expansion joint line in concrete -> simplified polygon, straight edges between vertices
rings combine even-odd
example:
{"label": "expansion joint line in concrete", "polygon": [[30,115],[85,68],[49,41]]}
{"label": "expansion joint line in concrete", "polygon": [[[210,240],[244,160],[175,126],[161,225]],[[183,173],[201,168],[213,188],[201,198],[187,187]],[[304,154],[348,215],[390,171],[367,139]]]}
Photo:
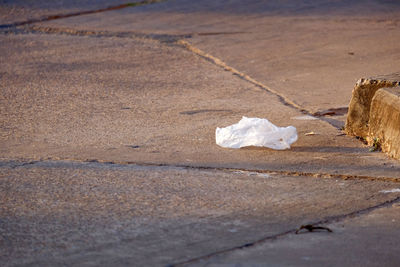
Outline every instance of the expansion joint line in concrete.
{"label": "expansion joint line in concrete", "polygon": [[179,40],[176,44],[183,46],[188,50],[207,60],[224,69],[225,70],[230,72],[244,80],[278,97],[282,103],[298,110],[305,114],[311,115],[312,113],[311,111],[307,110],[296,103],[287,97],[277,91],[262,83],[254,79],[248,75],[228,65],[224,62],[218,58],[211,55],[199,49],[191,44],[185,40]]}
{"label": "expansion joint line in concrete", "polygon": [[[244,32],[200,32],[180,34],[168,34],[146,33],[130,31],[124,31],[120,32],[116,31],[99,31],[69,28],[63,27],[50,27],[35,25],[31,26],[15,27],[14,28],[0,29],[0,33],[7,34],[25,34],[29,33],[50,34],[57,34],[75,36],[83,36],[113,38],[129,38],[148,39],[158,41],[161,43],[176,44],[178,43],[178,40],[191,38],[194,36],[202,36],[227,35],[240,34]],[[179,47],[183,47],[180,44]]]}
{"label": "expansion joint line in concrete", "polygon": [[80,160],[67,158],[63,159],[52,159],[50,158],[46,160],[28,160],[20,159],[15,161],[4,159],[0,159],[0,167],[7,167],[16,168],[28,166],[38,166],[41,164],[56,167],[61,164],[70,164],[79,167],[87,166],[87,164],[92,164],[94,166],[105,167],[103,166],[125,167],[160,168],[177,168],[192,170],[203,170],[227,172],[245,172],[265,174],[278,175],[292,177],[296,177],[300,176],[305,177],[329,179],[354,180],[362,180],[386,182],[400,183],[400,177],[375,177],[355,175],[320,173],[314,173],[291,171],[269,170],[238,168],[204,166],[178,164],[156,163],[150,162],[113,161],[106,161],[95,159]]}
{"label": "expansion joint line in concrete", "polygon": [[[185,40],[180,39],[176,43],[181,46],[193,53],[222,68],[225,70],[230,72],[235,75],[241,79],[246,81],[261,89],[266,91],[276,96],[283,104],[292,108],[304,114],[315,117],[313,112],[299,105],[284,95],[268,86],[254,79],[248,75],[228,65],[224,62],[218,58],[211,55],[199,49],[191,44]],[[317,116],[316,118],[320,120],[337,129],[341,130],[341,127],[336,125],[330,120],[323,117]]]}
{"label": "expansion joint line in concrete", "polygon": [[87,30],[81,30],[70,28],[46,27],[33,25],[3,30],[1,32],[8,34],[24,34],[29,33],[50,34],[54,34],[74,36],[83,36],[105,38],[126,38],[147,39],[157,41],[161,43],[168,43],[172,44],[177,42],[177,40],[184,38],[190,38],[192,35],[180,35],[160,34],[144,33],[128,31],[128,32],[101,31]]}
{"label": "expansion joint line in concrete", "polygon": [[153,4],[166,1],[168,0],[142,0],[144,1],[136,2],[129,2],[124,4],[93,10],[82,11],[70,13],[53,15],[47,16],[40,18],[23,21],[0,25],[0,29],[5,28],[15,27],[24,25],[36,23],[40,22],[44,22],[53,20],[66,18],[78,16],[104,12],[127,8],[130,7],[134,7],[152,4]]}
{"label": "expansion joint line in concrete", "polygon": [[[299,105],[286,96],[266,85],[254,79],[248,75],[228,65],[224,62],[218,58],[211,55],[203,51],[189,43],[188,41],[180,39],[176,43],[191,52],[222,68],[225,70],[230,72],[235,75],[241,79],[246,81],[276,96],[283,104],[292,108],[304,114],[315,117],[312,111],[305,108]],[[320,120],[337,129],[341,129],[341,127],[337,126],[330,120],[321,116],[317,116],[316,118]]]}
{"label": "expansion joint line in concrete", "polygon": [[[281,238],[291,234],[295,234],[299,229],[292,229],[287,231],[273,235],[264,237],[253,242],[248,243],[218,251],[191,259],[167,265],[167,266],[172,267],[182,266],[188,264],[197,263],[201,261],[210,259],[216,256],[227,254],[235,251],[240,250],[246,249],[263,243]],[[318,221],[307,223],[307,225],[318,226],[325,224],[330,224],[340,222],[346,219],[350,218],[359,217],[367,214],[378,209],[388,207],[396,203],[400,202],[400,196],[391,200],[386,201],[377,205],[345,214],[329,217],[325,219]]]}

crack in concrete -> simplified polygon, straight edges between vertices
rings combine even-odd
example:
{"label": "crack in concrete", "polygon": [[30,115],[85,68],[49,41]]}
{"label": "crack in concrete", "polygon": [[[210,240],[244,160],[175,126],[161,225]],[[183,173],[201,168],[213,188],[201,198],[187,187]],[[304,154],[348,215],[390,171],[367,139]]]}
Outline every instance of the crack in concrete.
{"label": "crack in concrete", "polygon": [[242,34],[251,33],[249,32],[243,32],[237,31],[239,32],[201,32],[193,33],[190,35],[197,36],[206,36],[223,35],[229,35]]}
{"label": "crack in concrete", "polygon": [[186,38],[191,38],[192,35],[188,34],[177,35],[163,34],[155,34],[151,33],[149,34],[137,32],[116,32],[104,31],[82,30],[78,30],[70,28],[56,28],[52,27],[32,26],[27,26],[29,27],[24,27],[0,30],[3,34],[26,34],[30,33],[51,34],[57,34],[75,36],[81,36],[114,38],[126,38],[149,39],[158,41],[161,43],[176,43],[179,39]]}
{"label": "crack in concrete", "polygon": [[199,109],[197,110],[192,110],[180,112],[179,114],[186,115],[193,115],[201,113],[229,113],[234,111],[227,109]]}
{"label": "crack in concrete", "polygon": [[[194,263],[211,258],[217,256],[230,253],[235,251],[245,249],[273,240],[292,234],[296,234],[297,229],[291,229],[284,232],[264,237],[253,242],[247,243],[241,245],[226,249],[218,251],[205,255],[187,260],[167,265],[167,266],[171,267],[182,266],[187,264]],[[396,198],[386,201],[377,205],[345,214],[333,216],[318,221],[312,222],[307,224],[315,226],[320,226],[323,224],[330,224],[339,222],[349,218],[353,218],[362,216],[367,214],[378,209],[384,208],[392,205],[396,203],[400,202],[400,197],[396,197]]]}
{"label": "crack in concrete", "polygon": [[121,167],[148,168],[171,168],[182,169],[203,170],[229,172],[231,173],[236,172],[240,172],[264,174],[279,175],[283,176],[296,177],[298,176],[316,178],[350,180],[361,180],[376,181],[400,183],[400,177],[374,177],[358,175],[335,174],[323,173],[316,173],[292,171],[268,170],[237,168],[221,167],[201,166],[182,164],[171,164],[163,163],[143,162],[121,161],[106,161],[95,159],[80,160],[74,159],[52,159],[50,158],[46,160],[32,160],[23,161],[23,159],[15,160],[8,160],[6,159],[0,160],[0,168],[7,167],[14,169],[20,167],[40,165],[44,166],[53,167],[69,165],[74,166],[90,166],[88,164],[92,164],[91,166],[96,166],[101,167],[108,166]]}
{"label": "crack in concrete", "polygon": [[[185,40],[178,40],[177,44],[183,47],[189,51],[224,69],[226,71],[228,71],[235,75],[241,79],[246,81],[254,85],[259,88],[268,92],[277,97],[281,103],[294,109],[306,115],[314,116],[312,111],[305,108],[299,105],[286,96],[266,85],[254,79],[248,75],[228,65],[220,59],[209,54],[194,46]],[[340,122],[330,118],[320,117],[315,117],[318,119],[327,123],[337,129],[341,129],[342,126]]]}
{"label": "crack in concrete", "polygon": [[99,13],[132,7],[134,7],[152,4],[153,4],[166,1],[168,0],[143,0],[145,1],[135,2],[131,2],[119,5],[93,10],[82,11],[70,13],[63,14],[59,14],[47,16],[40,18],[27,20],[25,21],[16,22],[9,24],[4,24],[0,25],[0,29],[5,28],[10,28],[34,23],[43,22],[60,19],[72,17],[77,16]]}
{"label": "crack in concrete", "polygon": [[180,40],[176,43],[193,53],[222,68],[225,70],[230,72],[242,79],[253,84],[254,85],[275,95],[286,105],[301,111],[301,112],[311,116],[311,112],[305,109],[290,99],[285,96],[281,94],[277,91],[259,82],[252,78],[248,75],[228,65],[224,62],[218,58],[211,55],[203,51],[184,40]]}
{"label": "crack in concrete", "polygon": [[61,34],[73,36],[84,36],[112,38],[112,37],[123,38],[136,38],[149,39],[158,41],[162,43],[167,43],[176,44],[179,40],[192,38],[194,36],[209,36],[220,35],[241,34],[246,32],[203,32],[179,34],[165,34],[145,33],[130,31],[119,32],[111,31],[103,31],[83,30],[79,30],[71,28],[57,28],[53,27],[33,26],[27,26],[23,27],[18,27],[2,29],[0,27],[0,33],[5,34],[26,34],[30,33],[35,34],[35,33],[50,34]]}

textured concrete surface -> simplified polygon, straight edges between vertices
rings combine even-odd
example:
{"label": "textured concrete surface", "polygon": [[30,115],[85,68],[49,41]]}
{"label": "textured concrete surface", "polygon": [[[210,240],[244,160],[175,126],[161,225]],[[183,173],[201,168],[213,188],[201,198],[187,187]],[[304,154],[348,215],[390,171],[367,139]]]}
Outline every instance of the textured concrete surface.
{"label": "textured concrete surface", "polygon": [[[177,45],[165,45],[155,40],[131,38],[34,34],[1,36],[2,58],[5,63],[1,65],[2,81],[1,129],[2,143],[0,155],[3,159],[27,159],[32,160],[51,159],[94,160],[118,162],[126,162],[257,169],[317,174],[400,178],[400,164],[379,153],[370,153],[368,147],[346,136],[326,122],[307,117],[299,111],[282,104],[278,97],[239,78]],[[238,122],[242,116],[267,118],[279,126],[295,125],[300,137],[291,150],[282,151],[260,148],[248,148],[239,150],[225,149],[215,146],[215,129]],[[310,132],[315,132],[310,136],[305,136]]]}
{"label": "textured concrete surface", "polygon": [[1,167],[1,213],[2,263],[11,266],[20,264],[40,266],[69,265],[102,266],[133,264],[137,266],[148,266],[174,264],[252,242],[264,237],[293,230],[303,224],[317,222],[324,219],[338,217],[395,199],[400,193],[385,194],[380,192],[398,187],[398,183],[375,181],[342,180],[284,176],[276,174],[264,174],[241,171],[202,170],[186,168],[129,166],[92,163],[43,162],[26,165],[11,162]]}
{"label": "textured concrete surface", "polygon": [[161,3],[155,5],[109,12],[106,16],[97,14],[43,23],[42,26],[100,31],[105,30],[120,32],[131,31],[141,33],[146,33],[190,35],[190,43],[225,62],[231,66],[276,90],[303,108],[314,112],[330,108],[347,107],[351,96],[351,90],[359,78],[391,73],[398,70],[398,62],[400,58],[400,52],[397,44],[400,37],[398,13],[400,9],[398,2],[388,1],[325,1],[252,1],[228,1],[230,2],[208,1],[195,2],[188,0],[180,0]]}
{"label": "textured concrete surface", "polygon": [[[113,266],[218,265],[300,265],[306,260],[309,266],[332,265],[354,266],[395,265],[399,256],[393,243],[399,232],[397,210],[393,205],[399,202],[400,163],[379,152],[370,152],[370,147],[342,132],[352,88],[357,78],[397,71],[400,58],[399,41],[399,4],[395,1],[260,1],[194,1],[178,0],[82,15],[79,11],[96,10],[123,3],[119,1],[1,1],[0,10],[0,145],[0,266]],[[215,129],[238,122],[242,116],[266,118],[279,126],[295,125],[300,137],[290,150],[280,151],[260,148],[224,149],[215,145]],[[16,27],[3,26],[12,23],[76,11],[76,16]],[[334,233],[316,232],[294,235],[295,231],[303,224],[331,227]],[[309,256],[315,245],[319,256]],[[380,250],[385,259],[376,256]]]}

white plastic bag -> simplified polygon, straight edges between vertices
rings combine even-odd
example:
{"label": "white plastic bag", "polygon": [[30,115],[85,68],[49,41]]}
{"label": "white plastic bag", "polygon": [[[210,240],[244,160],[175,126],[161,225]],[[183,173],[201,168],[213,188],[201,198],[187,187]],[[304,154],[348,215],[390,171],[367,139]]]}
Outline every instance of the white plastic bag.
{"label": "white plastic bag", "polygon": [[247,146],[263,146],[278,150],[289,149],[291,144],[293,144],[298,139],[296,128],[292,126],[284,127],[278,127],[270,122],[266,119],[243,117],[238,123],[224,128],[216,128],[216,144],[223,147],[230,148],[239,148]]}

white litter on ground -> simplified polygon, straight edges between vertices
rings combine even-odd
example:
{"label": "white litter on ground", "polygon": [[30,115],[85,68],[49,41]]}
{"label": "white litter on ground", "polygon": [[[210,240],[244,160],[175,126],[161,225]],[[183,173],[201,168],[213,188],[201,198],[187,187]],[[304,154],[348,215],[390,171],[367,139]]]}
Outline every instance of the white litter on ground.
{"label": "white litter on ground", "polygon": [[266,173],[262,173],[247,171],[235,171],[232,173],[239,174],[246,174],[248,176],[256,176],[264,178],[269,178],[272,176]]}
{"label": "white litter on ground", "polygon": [[292,126],[284,127],[279,127],[273,124],[266,119],[243,117],[238,123],[224,128],[216,128],[216,144],[222,147],[229,148],[239,148],[249,146],[267,147],[278,150],[289,149],[291,144],[297,141],[298,137],[296,128]]}
{"label": "white litter on ground", "polygon": [[318,118],[308,115],[302,115],[304,116],[299,116],[293,117],[290,119],[299,120],[317,120]]}
{"label": "white litter on ground", "polygon": [[400,188],[395,188],[397,189],[385,190],[380,191],[380,193],[395,193],[400,192]]}

